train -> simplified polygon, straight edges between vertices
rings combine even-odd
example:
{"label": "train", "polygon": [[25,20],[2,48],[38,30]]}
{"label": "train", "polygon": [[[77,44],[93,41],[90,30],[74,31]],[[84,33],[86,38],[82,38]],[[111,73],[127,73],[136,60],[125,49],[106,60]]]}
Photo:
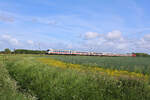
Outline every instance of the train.
{"label": "train", "polygon": [[122,54],[106,53],[102,53],[92,52],[84,52],[80,51],[68,50],[62,50],[52,49],[48,49],[47,52],[48,55],[74,55],[87,56],[117,56],[115,57],[120,56],[132,57],[136,57],[136,54],[132,53]]}

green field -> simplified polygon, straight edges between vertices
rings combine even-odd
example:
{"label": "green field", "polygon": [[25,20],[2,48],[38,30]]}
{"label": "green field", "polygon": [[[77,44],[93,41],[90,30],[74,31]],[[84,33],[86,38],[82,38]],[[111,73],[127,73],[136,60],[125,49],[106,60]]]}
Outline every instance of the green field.
{"label": "green field", "polygon": [[[145,58],[117,57],[103,57],[81,56],[61,56],[29,55],[2,55],[6,57],[0,56],[0,62],[1,62],[0,66],[1,70],[0,77],[0,100],[28,100],[32,99],[43,100],[150,100],[150,93],[149,66],[150,65],[149,58]],[[118,72],[120,76],[107,75],[107,72],[111,72]],[[12,91],[15,94],[10,95]],[[126,71],[118,71],[120,70],[128,70]],[[137,74],[141,72],[143,74]],[[15,86],[13,82],[16,82]],[[17,99],[11,99],[15,97]],[[6,82],[8,84],[5,86]]]}
{"label": "green field", "polygon": [[80,64],[90,66],[97,66],[103,68],[122,70],[126,70],[127,71],[141,73],[146,74],[150,74],[150,57],[106,57],[90,56],[48,56],[48,57],[59,60],[70,63],[76,64]]}
{"label": "green field", "polygon": [[0,56],[0,100],[36,100],[28,94],[26,94],[22,92],[18,91],[18,87],[19,88],[16,84],[16,81],[14,79],[13,80],[9,74],[8,69],[7,71],[6,67],[3,62],[3,58],[4,57]]}

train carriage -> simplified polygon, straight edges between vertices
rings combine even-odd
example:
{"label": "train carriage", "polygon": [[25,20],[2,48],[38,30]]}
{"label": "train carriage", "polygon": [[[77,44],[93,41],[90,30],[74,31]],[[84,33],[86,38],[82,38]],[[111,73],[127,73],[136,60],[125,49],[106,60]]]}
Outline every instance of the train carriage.
{"label": "train carriage", "polygon": [[47,54],[51,55],[49,54],[63,55],[81,55],[94,56],[127,56],[136,57],[136,54],[129,53],[127,54],[119,54],[107,53],[103,53],[89,52],[84,52],[69,50],[60,50],[52,49],[48,49],[47,52]]}

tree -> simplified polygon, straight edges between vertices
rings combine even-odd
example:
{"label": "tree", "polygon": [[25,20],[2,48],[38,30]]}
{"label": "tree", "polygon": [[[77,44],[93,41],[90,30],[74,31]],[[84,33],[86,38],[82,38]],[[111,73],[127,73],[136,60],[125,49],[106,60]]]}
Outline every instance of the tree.
{"label": "tree", "polygon": [[7,54],[10,54],[11,52],[12,51],[8,48],[7,48],[3,51]]}
{"label": "tree", "polygon": [[145,53],[133,53],[136,54],[137,58],[138,56],[141,57],[146,57],[150,56],[149,54]]}
{"label": "tree", "polygon": [[13,51],[17,54],[46,54],[46,51],[42,50],[43,51],[37,50],[31,50],[21,49],[17,49]]}

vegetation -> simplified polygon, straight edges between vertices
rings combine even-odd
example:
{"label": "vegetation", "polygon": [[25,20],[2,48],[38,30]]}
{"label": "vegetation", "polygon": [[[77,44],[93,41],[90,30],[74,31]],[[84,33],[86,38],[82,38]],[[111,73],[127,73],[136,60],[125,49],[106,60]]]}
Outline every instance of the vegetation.
{"label": "vegetation", "polygon": [[[138,68],[141,68],[136,65],[140,64],[143,65],[144,61],[148,61],[148,57],[145,58],[141,57],[136,58],[128,57],[106,57],[72,56],[54,56],[24,55],[1,55],[0,58],[1,65],[0,68],[0,100],[28,100],[32,99],[45,100],[150,100],[150,75],[148,71],[144,74],[140,72],[137,73],[135,69],[133,69],[133,72],[121,70],[117,70],[117,64],[115,71],[113,68],[104,66],[105,67],[97,67],[98,65],[96,63],[101,62],[98,64],[107,63],[113,65],[113,61],[117,62],[119,60],[123,65],[126,62],[128,66],[134,65]],[[93,63],[94,61],[90,59],[95,59],[95,63]],[[150,65],[147,62],[145,65]],[[132,60],[128,64],[129,60]],[[138,62],[140,58],[140,62]],[[83,62],[86,61],[88,62]]]}
{"label": "vegetation", "polygon": [[95,66],[106,69],[119,70],[133,72],[145,74],[150,74],[150,57],[106,57],[90,56],[58,56],[54,55],[56,56],[47,56],[47,58],[50,58],[66,62],[66,63],[79,64],[87,66]]}
{"label": "vegetation", "polygon": [[31,50],[21,49],[17,49],[13,51],[12,51],[8,48],[7,47],[4,51],[0,51],[0,54],[46,54],[46,51],[42,50]]}
{"label": "vegetation", "polygon": [[8,48],[7,47],[4,51],[5,54],[11,54],[11,50]]}
{"label": "vegetation", "polygon": [[17,90],[18,87],[17,86],[15,81],[11,79],[8,72],[5,67],[1,61],[2,61],[2,57],[0,55],[0,100],[33,100],[33,98],[28,95],[28,97],[26,94],[26,96],[22,93]]}
{"label": "vegetation", "polygon": [[[5,66],[8,70],[11,76],[17,81],[17,85],[21,86],[21,89],[31,94],[32,95],[36,95],[36,97],[40,100],[149,100],[150,98],[150,90],[149,83],[148,81],[144,81],[136,76],[136,80],[135,78],[128,77],[124,77],[120,75],[121,77],[117,78],[113,76],[97,72],[96,70],[93,74],[93,72],[91,68],[90,69],[82,68],[85,66],[80,65],[65,63],[54,60],[48,58],[36,56],[17,56],[19,55],[12,57],[8,57],[8,61],[6,59]],[[77,70],[76,67],[78,68],[83,70]]]}
{"label": "vegetation", "polygon": [[12,53],[19,54],[46,54],[46,51],[34,50],[29,50],[21,49],[17,49]]}
{"label": "vegetation", "polygon": [[150,55],[146,53],[135,53],[137,57],[150,57]]}
{"label": "vegetation", "polygon": [[131,78],[133,79],[140,80],[138,79],[145,81],[149,81],[149,77],[148,75],[144,75],[140,73],[131,72],[125,71],[114,70],[101,68],[99,67],[93,67],[95,66],[91,67],[85,66],[77,64],[66,63],[61,61],[56,60],[48,58],[41,58],[37,59],[37,60],[43,63],[47,64],[51,66],[59,67],[65,69],[69,69],[67,68],[71,69],[75,69],[75,70],[83,72],[90,71],[94,73],[100,73],[100,75],[103,74],[108,75],[112,77],[112,76],[118,78],[123,77],[127,77],[131,79]]}

